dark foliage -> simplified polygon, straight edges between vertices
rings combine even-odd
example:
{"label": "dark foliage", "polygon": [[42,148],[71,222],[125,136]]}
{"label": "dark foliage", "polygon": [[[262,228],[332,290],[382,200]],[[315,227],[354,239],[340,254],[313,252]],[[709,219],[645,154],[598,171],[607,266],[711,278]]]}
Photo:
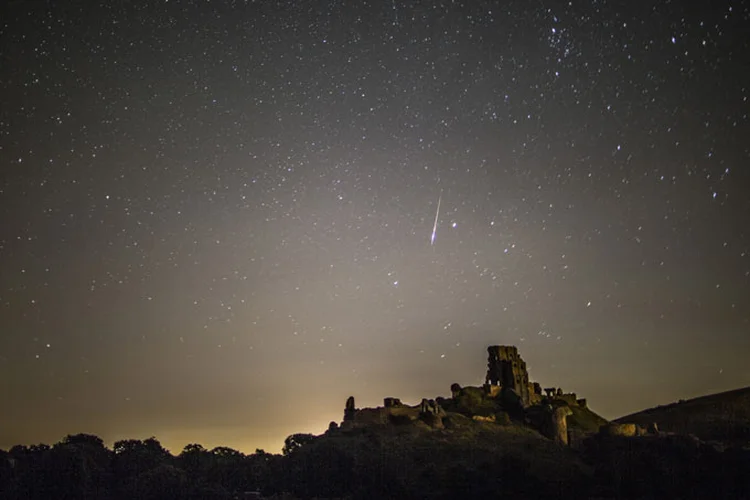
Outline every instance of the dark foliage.
{"label": "dark foliage", "polygon": [[315,440],[315,436],[311,434],[299,433],[288,436],[285,440],[284,445],[282,451],[283,455],[287,456],[298,450],[304,446],[309,444]]}
{"label": "dark foliage", "polygon": [[307,434],[294,434],[285,441],[285,456],[275,455],[259,450],[249,456],[225,446],[209,450],[198,444],[188,444],[176,458],[166,451],[155,438],[118,441],[110,451],[98,437],[84,434],[69,436],[53,446],[16,446],[7,452],[0,450],[0,499],[242,499],[244,492],[261,491],[266,497],[285,493],[284,498],[438,498],[697,498],[745,498],[750,496],[750,450],[734,447],[722,452],[693,438],[677,436],[633,438],[596,437],[586,440],[580,452],[563,448],[529,430],[508,421],[504,425],[477,423],[457,413],[447,418],[451,429],[436,431],[415,425],[393,425],[378,429],[336,430],[317,437]]}
{"label": "dark foliage", "polygon": [[750,450],[734,448],[722,452],[691,437],[674,435],[673,436],[636,438],[601,436],[585,441],[584,452],[588,460],[597,464],[596,473],[597,497],[640,498],[750,498]]}

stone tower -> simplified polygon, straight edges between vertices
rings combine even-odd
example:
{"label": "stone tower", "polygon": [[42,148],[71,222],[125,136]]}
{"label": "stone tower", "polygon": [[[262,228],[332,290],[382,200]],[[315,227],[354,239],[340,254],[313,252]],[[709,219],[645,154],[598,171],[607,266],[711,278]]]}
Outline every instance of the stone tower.
{"label": "stone tower", "polygon": [[503,390],[512,390],[521,399],[521,404],[525,407],[529,405],[529,379],[526,364],[519,355],[516,346],[488,346],[488,369],[486,379],[486,384],[491,385],[502,386]]}

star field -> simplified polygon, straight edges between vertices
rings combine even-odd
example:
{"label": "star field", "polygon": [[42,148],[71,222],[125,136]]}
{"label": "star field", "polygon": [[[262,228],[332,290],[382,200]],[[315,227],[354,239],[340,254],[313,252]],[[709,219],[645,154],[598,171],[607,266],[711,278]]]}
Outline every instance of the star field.
{"label": "star field", "polygon": [[0,8],[0,381],[0,404],[5,410],[0,445],[58,440],[67,433],[90,432],[111,440],[155,436],[178,452],[187,442],[277,451],[288,433],[321,431],[341,417],[346,396],[355,395],[358,405],[374,405],[391,395],[408,402],[447,393],[450,383],[481,383],[487,344],[514,344],[530,366],[532,379],[579,393],[608,419],[681,398],[750,385],[750,101],[750,3],[739,1],[692,7],[666,1],[650,5],[600,0],[516,2],[196,2],[11,2]]}

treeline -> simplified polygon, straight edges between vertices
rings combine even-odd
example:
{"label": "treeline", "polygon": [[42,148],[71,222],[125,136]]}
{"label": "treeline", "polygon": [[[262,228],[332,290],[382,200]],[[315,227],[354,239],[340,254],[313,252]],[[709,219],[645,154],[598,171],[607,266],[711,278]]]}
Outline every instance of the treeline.
{"label": "treeline", "polygon": [[330,430],[325,435],[295,434],[286,439],[282,454],[270,454],[260,450],[248,455],[224,446],[209,450],[198,444],[190,444],[174,457],[155,438],[117,441],[110,450],[98,436],[84,434],[70,435],[55,445],[17,446],[0,453],[0,500],[32,499],[215,499],[260,498],[375,499],[390,498],[409,499],[560,498],[750,498],[750,449],[738,445],[723,449],[687,436],[641,437],[591,436],[576,450],[560,446],[521,426],[473,425],[447,433],[420,430],[414,424],[379,429]]}
{"label": "treeline", "polygon": [[[283,490],[281,486],[286,479],[282,467],[283,456],[267,453],[260,449],[249,456],[228,447],[219,447],[209,450],[198,444],[188,444],[177,457],[168,452],[156,438],[117,441],[110,450],[98,436],[86,434],[68,435],[56,445],[15,446],[8,451],[0,450],[0,499],[157,499],[171,498],[200,499],[224,499],[243,498],[245,493],[258,491],[270,496]],[[287,437],[284,453],[288,454],[313,437],[309,435],[300,434]]]}

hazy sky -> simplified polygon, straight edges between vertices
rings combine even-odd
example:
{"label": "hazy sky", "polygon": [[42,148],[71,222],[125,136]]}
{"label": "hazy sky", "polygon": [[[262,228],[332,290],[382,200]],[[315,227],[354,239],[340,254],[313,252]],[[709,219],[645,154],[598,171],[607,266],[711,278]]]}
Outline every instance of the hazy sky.
{"label": "hazy sky", "polygon": [[488,344],[517,344],[534,380],[575,392],[606,418],[687,397],[750,385],[750,3],[577,1],[436,2],[174,1],[155,2],[2,2],[0,28],[0,448],[19,443],[56,442],[68,433],[87,432],[112,440],[155,436],[176,453],[187,443],[278,451],[288,433],[323,431],[331,420],[341,421],[346,397],[353,394],[359,406],[380,404],[389,395],[410,403],[448,393],[451,382],[482,383]]}

